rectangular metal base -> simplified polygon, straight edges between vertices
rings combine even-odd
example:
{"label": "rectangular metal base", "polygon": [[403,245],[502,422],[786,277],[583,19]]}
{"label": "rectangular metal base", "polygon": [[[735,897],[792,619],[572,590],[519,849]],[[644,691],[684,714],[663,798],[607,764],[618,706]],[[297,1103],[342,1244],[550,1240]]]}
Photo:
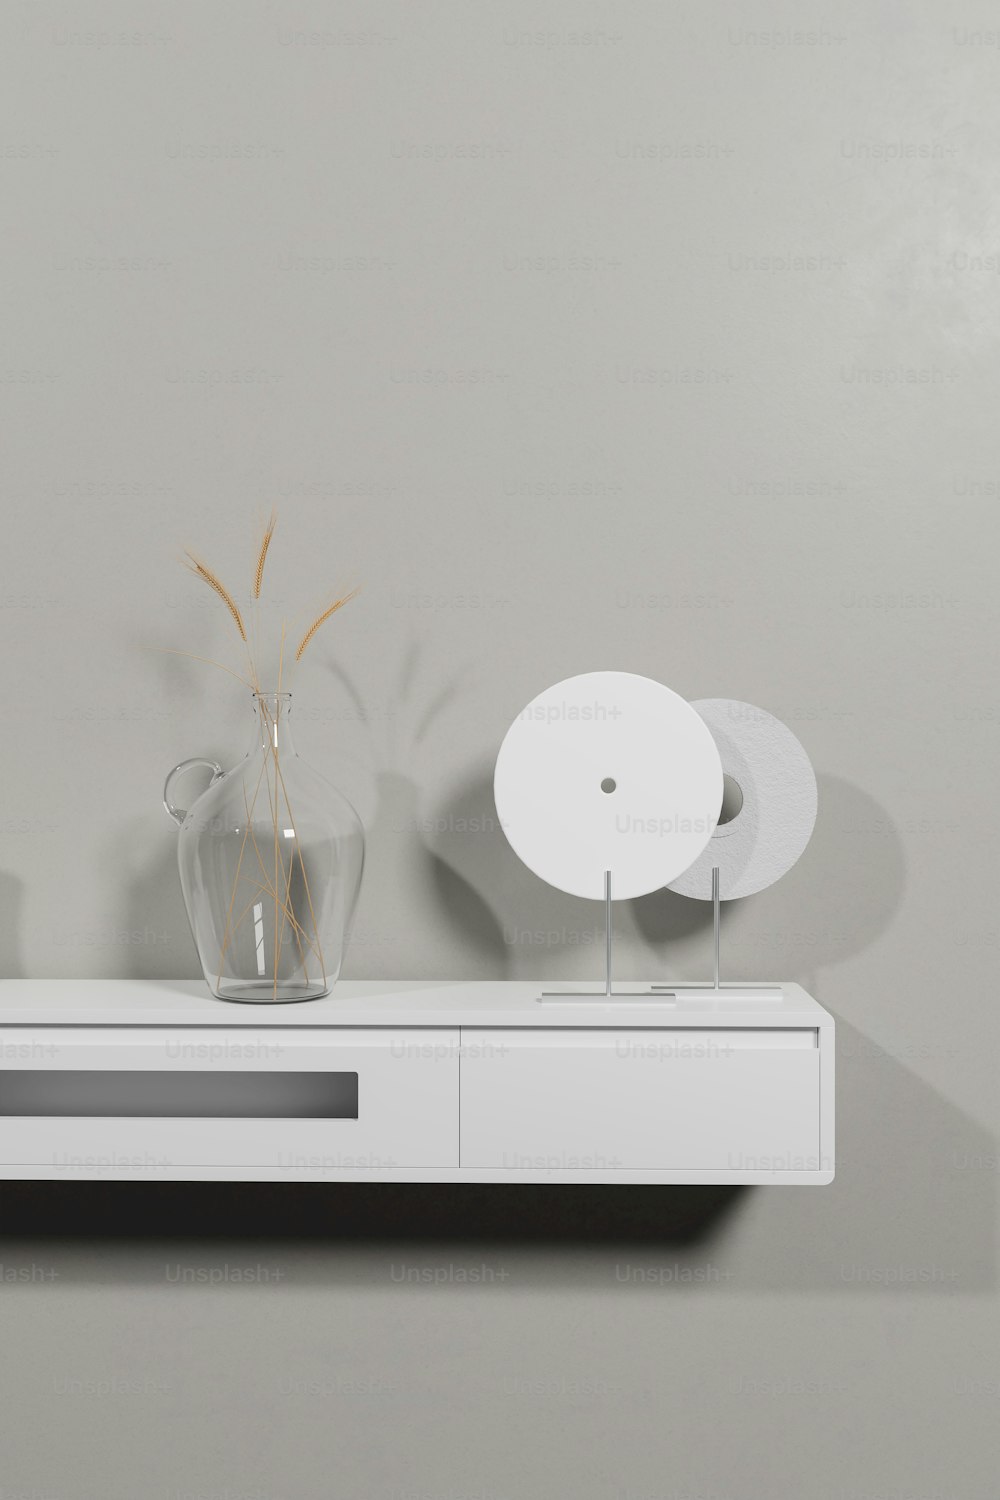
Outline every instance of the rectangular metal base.
{"label": "rectangular metal base", "polygon": [[621,1000],[638,1001],[655,1004],[662,1004],[675,998],[672,992],[661,992],[646,990],[633,992],[616,990],[611,993],[588,991],[572,991],[542,992],[537,998],[537,1003],[570,1002],[577,1004],[581,1002],[602,1005],[614,1005]]}
{"label": "rectangular metal base", "polygon": [[767,998],[780,998],[783,993],[782,987],[764,984],[748,983],[724,983],[717,985],[695,982],[668,986],[653,983],[653,990],[662,994],[693,993],[710,996],[722,996],[727,999],[740,998],[756,999]]}
{"label": "rectangular metal base", "polygon": [[590,991],[570,991],[542,992],[537,998],[537,1003],[567,1002],[612,1005],[622,1000],[632,1003],[636,1001],[655,1004],[675,1001],[679,998],[765,1001],[782,999],[783,991],[780,986],[727,984],[716,987],[710,984],[692,983],[667,987],[654,984],[649,990],[637,991],[615,990],[611,993]]}

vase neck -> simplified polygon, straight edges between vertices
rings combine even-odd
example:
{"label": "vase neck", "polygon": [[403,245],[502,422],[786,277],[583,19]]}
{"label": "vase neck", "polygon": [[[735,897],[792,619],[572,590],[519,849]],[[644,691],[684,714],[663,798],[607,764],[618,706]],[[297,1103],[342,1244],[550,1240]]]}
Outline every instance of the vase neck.
{"label": "vase neck", "polygon": [[263,692],[254,695],[254,749],[261,749],[273,754],[275,750],[282,755],[295,755],[295,750],[290,725],[291,695],[287,693]]}

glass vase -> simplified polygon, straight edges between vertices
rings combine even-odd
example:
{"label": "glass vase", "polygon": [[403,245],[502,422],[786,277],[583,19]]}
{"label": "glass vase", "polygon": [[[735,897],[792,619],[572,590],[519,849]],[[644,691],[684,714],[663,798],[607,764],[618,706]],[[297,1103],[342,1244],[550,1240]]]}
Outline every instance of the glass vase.
{"label": "glass vase", "polygon": [[[278,1004],[324,997],[340,974],[362,876],[365,832],[351,803],[297,756],[290,730],[290,693],[254,694],[254,734],[247,757],[229,772],[205,759],[186,760],[171,771],[164,787],[164,806],[179,825],[178,862],[184,900],[206,981],[218,999]],[[187,811],[176,804],[173,790],[178,779],[197,765],[211,770],[212,781]]]}

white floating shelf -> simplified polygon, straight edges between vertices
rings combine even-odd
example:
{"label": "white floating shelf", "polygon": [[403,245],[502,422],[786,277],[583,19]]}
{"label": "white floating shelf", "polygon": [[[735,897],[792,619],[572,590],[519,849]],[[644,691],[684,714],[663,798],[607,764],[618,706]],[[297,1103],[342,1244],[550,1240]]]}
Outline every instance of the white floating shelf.
{"label": "white floating shelf", "polygon": [[723,992],[679,988],[671,998],[629,997],[540,1002],[541,982],[342,981],[326,999],[295,1005],[238,1005],[216,1001],[201,981],[2,980],[0,984],[0,1178],[46,1180],[205,1180],[711,1184],[825,1184],[834,1177],[834,1019],[796,984]]}

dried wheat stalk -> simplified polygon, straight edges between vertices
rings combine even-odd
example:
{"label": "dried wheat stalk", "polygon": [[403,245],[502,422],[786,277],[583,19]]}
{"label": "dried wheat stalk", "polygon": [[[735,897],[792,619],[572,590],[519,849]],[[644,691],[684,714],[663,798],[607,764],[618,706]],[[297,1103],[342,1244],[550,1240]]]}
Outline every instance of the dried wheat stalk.
{"label": "dried wheat stalk", "polygon": [[336,601],[322,613],[318,617],[307,630],[299,644],[295,657],[296,661],[300,660],[305,650],[320,627],[335,613],[357,595],[360,590],[356,588]]}
{"label": "dried wheat stalk", "polygon": [[[307,950],[314,951],[326,983],[326,969],[307,873],[286,788],[275,734],[250,801],[244,791],[246,818],[221,945],[217,988],[221,985],[226,955],[257,896],[274,896],[274,935],[273,986],[276,999],[282,942],[286,923],[291,929],[307,983],[309,978]],[[244,619],[235,600],[216,574],[190,552],[186,552],[187,566],[223,600],[247,649],[250,679],[234,674],[260,694],[257,666],[256,625],[265,567],[277,519],[273,509],[260,540],[254,576],[252,621],[255,641],[251,645]],[[269,871],[254,828],[256,807],[262,782],[266,782],[273,836],[273,871]],[[253,895],[237,913],[236,901],[248,838],[259,865],[261,880],[247,875],[253,886]],[[313,622],[300,641],[295,657],[298,662],[318,629],[357,594],[357,588],[332,603]],[[291,881],[296,856],[298,860],[312,929],[312,937],[294,910]],[[287,869],[278,839],[279,801],[282,796],[296,842]],[[276,690],[281,693],[287,626],[282,623]],[[265,722],[269,722],[267,705],[260,701]]]}
{"label": "dried wheat stalk", "polygon": [[242,640],[246,643],[248,639],[241,613],[232,596],[222,583],[220,579],[191,553],[187,552],[188,565],[191,570],[204,581],[216,592],[226,605],[236,625]]}
{"label": "dried wheat stalk", "polygon": [[254,580],[253,597],[257,601],[260,597],[265,564],[276,522],[276,512],[272,511],[264,533],[259,551]]}

